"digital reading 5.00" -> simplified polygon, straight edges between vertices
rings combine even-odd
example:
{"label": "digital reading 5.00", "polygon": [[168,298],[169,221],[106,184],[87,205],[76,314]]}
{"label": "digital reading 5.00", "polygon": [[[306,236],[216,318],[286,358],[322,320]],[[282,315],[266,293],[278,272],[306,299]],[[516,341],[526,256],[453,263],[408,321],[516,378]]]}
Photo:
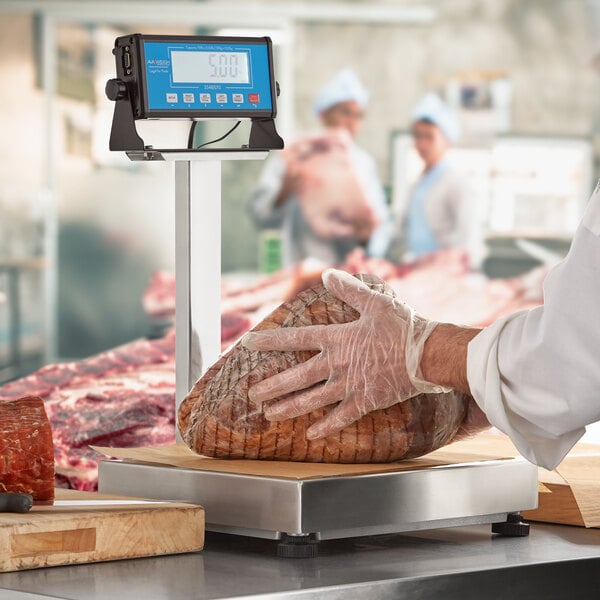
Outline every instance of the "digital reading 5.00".
{"label": "digital reading 5.00", "polygon": [[171,54],[172,68],[172,78],[174,83],[238,83],[245,84],[249,83],[248,52],[226,52],[184,51],[172,50]]}

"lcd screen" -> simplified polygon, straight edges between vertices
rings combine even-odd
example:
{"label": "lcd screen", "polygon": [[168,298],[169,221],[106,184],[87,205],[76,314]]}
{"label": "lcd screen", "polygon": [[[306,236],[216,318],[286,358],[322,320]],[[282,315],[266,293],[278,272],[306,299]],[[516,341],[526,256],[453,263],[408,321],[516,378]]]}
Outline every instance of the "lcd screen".
{"label": "lcd screen", "polygon": [[171,54],[172,66],[172,78],[174,83],[232,83],[245,84],[249,83],[248,54],[244,52],[226,52],[182,51],[173,50]]}

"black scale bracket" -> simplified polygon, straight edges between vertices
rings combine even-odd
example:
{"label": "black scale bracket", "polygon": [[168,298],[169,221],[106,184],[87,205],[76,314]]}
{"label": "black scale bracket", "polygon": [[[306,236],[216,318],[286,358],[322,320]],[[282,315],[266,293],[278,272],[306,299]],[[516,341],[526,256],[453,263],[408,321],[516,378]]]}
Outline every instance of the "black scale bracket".
{"label": "black scale bracket", "polygon": [[[131,99],[127,84],[119,79],[110,79],[106,84],[105,91],[107,98],[115,102],[109,145],[110,151],[123,151],[132,157],[142,157],[146,160],[156,159],[157,155],[163,152],[200,152],[215,151],[215,149],[206,148],[196,149],[172,149],[154,150],[151,146],[147,146],[137,132]],[[248,151],[261,151],[284,148],[284,142],[277,132],[273,118],[252,118],[249,140],[248,144],[233,150]],[[231,148],[224,151],[231,151]]]}

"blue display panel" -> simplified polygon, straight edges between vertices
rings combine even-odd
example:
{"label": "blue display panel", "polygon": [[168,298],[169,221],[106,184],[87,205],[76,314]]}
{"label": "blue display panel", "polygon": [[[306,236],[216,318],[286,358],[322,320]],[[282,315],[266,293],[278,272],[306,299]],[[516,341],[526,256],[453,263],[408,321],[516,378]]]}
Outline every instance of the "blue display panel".
{"label": "blue display panel", "polygon": [[253,111],[272,111],[270,68],[267,43],[194,43],[167,41],[144,41],[143,46],[147,109],[151,111]]}

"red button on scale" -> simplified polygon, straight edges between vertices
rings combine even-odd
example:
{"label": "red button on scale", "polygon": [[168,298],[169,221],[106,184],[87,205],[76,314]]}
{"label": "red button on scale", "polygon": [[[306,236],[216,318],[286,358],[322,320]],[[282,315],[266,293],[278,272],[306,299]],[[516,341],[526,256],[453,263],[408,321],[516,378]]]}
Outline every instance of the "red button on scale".
{"label": "red button on scale", "polygon": [[248,101],[253,104],[255,104],[259,103],[259,94],[255,93],[252,93],[248,94]]}

